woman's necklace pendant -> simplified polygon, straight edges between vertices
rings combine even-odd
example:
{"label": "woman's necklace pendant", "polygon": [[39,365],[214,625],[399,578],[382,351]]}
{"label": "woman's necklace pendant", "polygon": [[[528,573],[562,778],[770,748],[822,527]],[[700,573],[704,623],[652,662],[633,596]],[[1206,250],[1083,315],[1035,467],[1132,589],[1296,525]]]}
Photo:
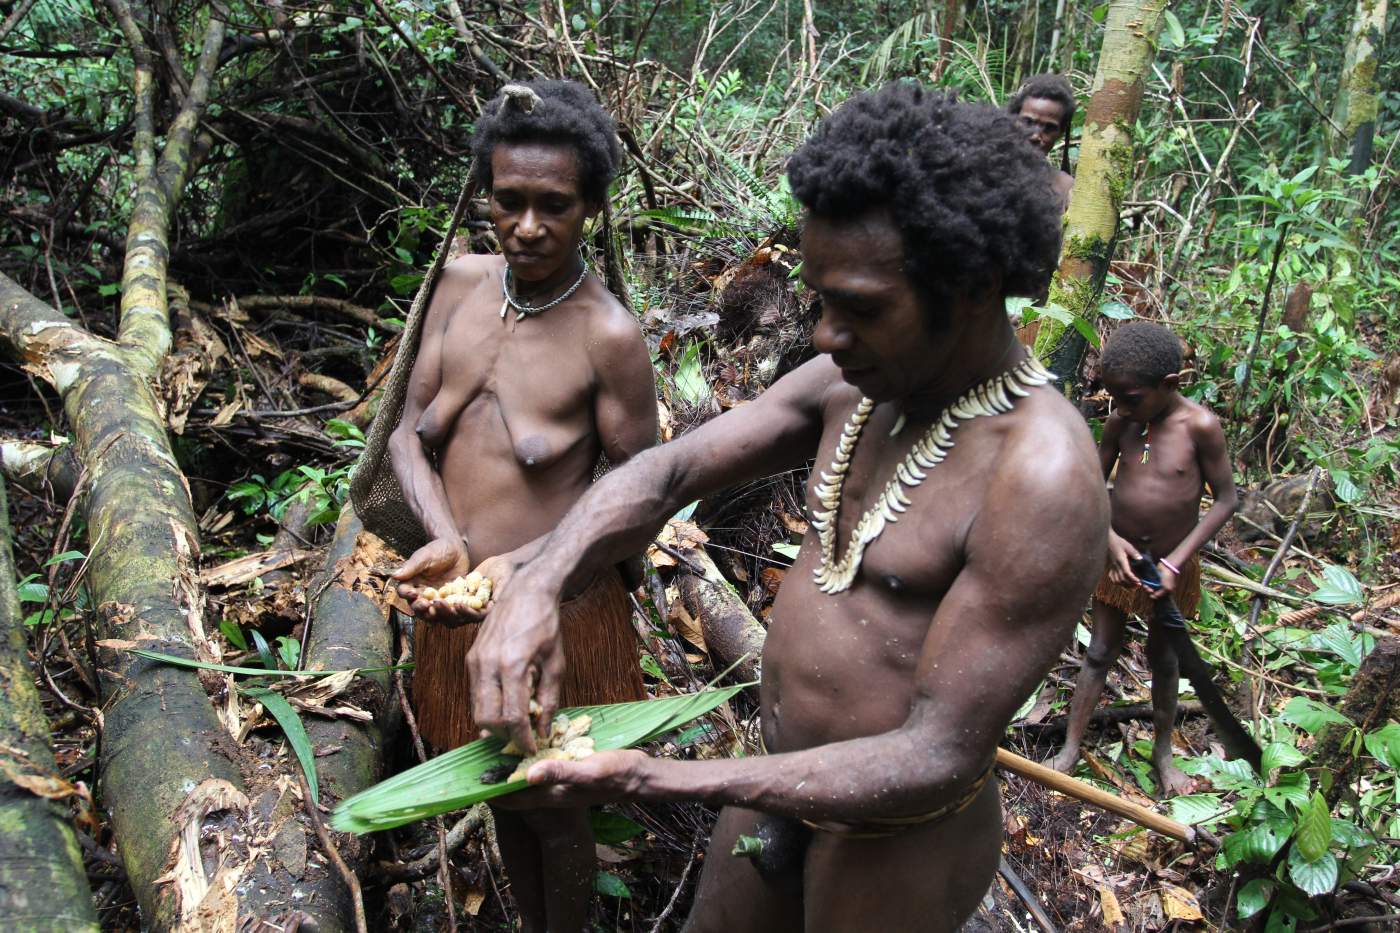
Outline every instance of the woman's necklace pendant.
{"label": "woman's necklace pendant", "polygon": [[529,299],[518,298],[511,293],[512,272],[508,264],[505,269],[502,278],[502,290],[503,302],[500,314],[501,319],[505,320],[508,308],[514,308],[517,312],[515,321],[522,321],[528,316],[534,316],[558,305],[573,295],[584,282],[588,274],[587,262],[583,262],[578,277],[568,289],[551,301],[537,306]]}
{"label": "woman's necklace pendant", "polygon": [[836,533],[844,483],[857,442],[875,404],[870,398],[863,398],[844,427],[829,471],[822,472],[813,492],[819,507],[812,512],[811,525],[817,530],[820,547],[820,564],[813,572],[816,584],[823,593],[834,594],[848,590],[856,578],[866,548],[913,503],[904,490],[918,486],[931,470],[947,457],[954,445],[952,434],[962,423],[978,417],[999,415],[1013,410],[1016,398],[1028,396],[1028,389],[1051,382],[1055,377],[1038,360],[1029,356],[1017,366],[973,388],[944,410],[922,438],[915,442],[874,504],[857,521],[845,554],[838,559]]}

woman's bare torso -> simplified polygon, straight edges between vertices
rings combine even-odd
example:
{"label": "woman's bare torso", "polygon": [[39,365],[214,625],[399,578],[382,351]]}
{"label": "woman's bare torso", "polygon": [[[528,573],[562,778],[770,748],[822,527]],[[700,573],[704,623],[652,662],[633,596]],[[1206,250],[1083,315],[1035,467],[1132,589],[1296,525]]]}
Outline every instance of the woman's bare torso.
{"label": "woman's bare torso", "polygon": [[613,311],[614,301],[596,280],[588,280],[566,303],[519,322],[512,311],[500,318],[502,258],[473,256],[455,262],[438,287],[449,311],[425,333],[417,365],[440,368],[440,386],[414,426],[426,449],[434,452],[453,517],[475,560],[512,550],[551,530],[589,485],[601,448],[593,415],[597,375],[590,349],[591,318]]}

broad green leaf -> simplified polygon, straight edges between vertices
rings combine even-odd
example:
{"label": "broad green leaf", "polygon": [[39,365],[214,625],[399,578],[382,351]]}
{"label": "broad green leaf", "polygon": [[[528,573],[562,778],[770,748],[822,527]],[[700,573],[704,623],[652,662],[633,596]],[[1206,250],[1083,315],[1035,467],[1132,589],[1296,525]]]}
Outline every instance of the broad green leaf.
{"label": "broad green leaf", "polygon": [[1329,852],[1325,852],[1315,860],[1303,859],[1301,847],[1295,846],[1290,851],[1288,859],[1288,870],[1290,878],[1298,888],[1312,897],[1331,892],[1335,888],[1338,878],[1338,865],[1334,856]]}
{"label": "broad green leaf", "polygon": [[1359,605],[1363,600],[1362,586],[1359,581],[1350,571],[1335,565],[1325,565],[1320,577],[1312,576],[1313,581],[1317,586],[1317,590],[1309,597],[1314,601],[1330,605]]}
{"label": "broad green leaf", "polygon": [[1135,316],[1133,309],[1121,301],[1114,300],[1102,303],[1099,308],[1100,313],[1104,316],[1114,320],[1132,320]]}
{"label": "broad green leaf", "polygon": [[619,845],[645,832],[645,828],[634,821],[620,814],[605,810],[598,809],[590,811],[590,821],[595,842],[605,845]]}
{"label": "broad green leaf", "polygon": [[1303,861],[1313,862],[1321,858],[1328,850],[1332,836],[1331,816],[1326,801],[1320,793],[1314,793],[1309,804],[1302,808],[1295,834],[1296,847]]}
{"label": "broad green leaf", "polygon": [[1261,771],[1267,777],[1275,768],[1296,766],[1305,760],[1305,756],[1291,744],[1283,742],[1272,742],[1263,749],[1261,763]]}
{"label": "broad green leaf", "polygon": [[1304,771],[1284,772],[1273,785],[1263,789],[1264,797],[1282,810],[1286,808],[1286,804],[1290,804],[1299,809],[1306,807],[1309,801],[1309,778]]}
{"label": "broad green leaf", "polygon": [[1244,885],[1239,891],[1237,897],[1237,907],[1239,918],[1244,919],[1256,914],[1266,906],[1273,894],[1274,883],[1266,879],[1256,879]]}
{"label": "broad green leaf", "polygon": [[1307,697],[1295,696],[1287,704],[1281,716],[1283,720],[1298,726],[1310,734],[1315,734],[1329,723],[1344,725],[1352,725],[1351,721],[1341,713],[1326,705]]}
{"label": "broad green leaf", "polygon": [[1175,797],[1170,802],[1170,812],[1173,819],[1189,825],[1208,824],[1226,814],[1230,809],[1228,805],[1223,803],[1219,794],[1198,793]]}
{"label": "broad green leaf", "polygon": [[1372,834],[1346,819],[1332,818],[1331,823],[1332,842],[1347,848],[1355,848],[1372,845],[1375,838]]}
{"label": "broad green leaf", "polygon": [[679,362],[673,382],[676,393],[681,399],[691,405],[697,405],[709,399],[711,395],[710,387],[705,381],[699,355],[700,349],[700,342],[692,342],[686,347]]}
{"label": "broad green leaf", "polygon": [[1248,762],[1240,759],[1229,760],[1211,759],[1210,763],[1214,776],[1213,782],[1219,786],[1228,789],[1242,789],[1259,786],[1260,778]]}
{"label": "broad green leaf", "polygon": [[1283,845],[1286,839],[1272,827],[1266,824],[1256,824],[1246,829],[1228,836],[1223,841],[1223,853],[1229,864],[1238,864],[1242,862],[1268,863]]}
{"label": "broad green leaf", "polygon": [[1360,639],[1353,635],[1345,623],[1336,623],[1315,634],[1312,640],[1318,647],[1341,658],[1353,667],[1359,666],[1363,657],[1363,649]]}
{"label": "broad green leaf", "polygon": [[1164,43],[1165,48],[1180,48],[1184,46],[1186,41],[1183,27],[1177,17],[1168,9],[1163,11],[1165,21],[1164,25],[1166,38],[1169,39],[1169,43]]}
{"label": "broad green leaf", "polygon": [[598,893],[608,897],[631,899],[631,891],[624,882],[615,874],[600,871],[595,874],[594,883],[594,890]]}
{"label": "broad green leaf", "polygon": [[[508,764],[514,766],[520,758],[501,754],[505,741],[494,736],[469,743],[403,772],[340,803],[330,819],[335,829],[359,834],[386,829],[460,809],[525,788],[525,780],[483,783],[480,779],[484,772]],[[561,710],[569,716],[590,715],[594,721],[589,732],[598,750],[629,748],[663,736],[712,710],[752,683],[659,699]]]}
{"label": "broad green leaf", "polygon": [[1361,489],[1354,481],[1350,473],[1344,470],[1330,470],[1334,484],[1334,490],[1338,498],[1349,504],[1354,504],[1360,501],[1364,495]]}
{"label": "broad green leaf", "polygon": [[1392,770],[1400,770],[1400,724],[1390,722],[1380,729],[1367,734],[1364,739],[1366,750]]}
{"label": "broad green leaf", "polygon": [[20,603],[45,603],[48,599],[48,584],[33,581],[27,578],[17,586],[18,598]]}
{"label": "broad green leaf", "polygon": [[77,550],[69,550],[54,556],[45,561],[43,566],[48,567],[60,563],[73,560],[82,560],[86,558],[84,552]]}
{"label": "broad green leaf", "polygon": [[269,689],[258,687],[239,688],[246,695],[260,703],[276,721],[292,747],[310,790],[313,803],[319,804],[319,793],[314,750],[298,714],[283,696]]}

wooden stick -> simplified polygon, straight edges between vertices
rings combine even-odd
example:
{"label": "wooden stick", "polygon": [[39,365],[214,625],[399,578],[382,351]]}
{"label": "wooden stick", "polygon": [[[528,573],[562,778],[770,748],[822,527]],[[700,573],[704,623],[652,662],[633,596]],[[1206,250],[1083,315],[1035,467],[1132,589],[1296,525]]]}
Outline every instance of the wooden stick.
{"label": "wooden stick", "polygon": [[1193,846],[1200,842],[1210,842],[1214,837],[1206,832],[1176,821],[1041,764],[1029,760],[1003,748],[998,748],[995,762],[998,766],[1056,791],[1117,814],[1160,834],[1182,841]]}

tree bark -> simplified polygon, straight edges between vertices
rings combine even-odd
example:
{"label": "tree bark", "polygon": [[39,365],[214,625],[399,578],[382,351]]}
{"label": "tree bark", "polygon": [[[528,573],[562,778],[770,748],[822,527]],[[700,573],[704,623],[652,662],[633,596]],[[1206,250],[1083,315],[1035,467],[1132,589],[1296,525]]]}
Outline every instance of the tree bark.
{"label": "tree bark", "polygon": [[1379,63],[1379,51],[1386,27],[1387,0],[1357,0],[1344,57],[1344,63],[1332,114],[1332,124],[1329,128],[1329,142],[1335,154],[1350,146],[1349,174],[1360,174],[1365,171],[1371,160],[1378,106],[1376,74]]}
{"label": "tree bark", "polygon": [[0,441],[0,471],[8,479],[34,495],[45,496],[51,492],[56,501],[65,502],[72,496],[78,478],[78,468],[71,446],[65,443],[57,446],[19,439]]}
{"label": "tree bark", "polygon": [[[201,155],[196,135],[218,60],[225,25],[213,12],[204,33],[199,61],[176,116],[164,130],[165,146],[157,152],[153,57],[127,0],[107,0],[133,54],[135,194],[126,240],[117,340],[92,335],[0,274],[0,335],[27,367],[51,384],[62,398],[72,437],[70,447],[85,476],[83,511],[91,544],[88,577],[105,646],[99,654],[103,715],[99,783],[123,863],[148,929],[187,927],[231,929],[250,918],[287,918],[314,910],[321,930],[343,929],[347,913],[338,879],[305,862],[306,835],[293,785],[260,762],[247,761],[229,733],[239,732],[238,705],[228,676],[197,677],[188,670],[142,659],[121,648],[132,645],[205,661],[221,661],[219,643],[206,630],[196,521],[186,482],[173,456],[160,403],[152,387],[171,344],[166,269],[170,216]],[[303,855],[274,861],[253,843],[275,836]],[[211,704],[205,685],[223,694],[219,713]],[[245,772],[265,782],[251,788],[242,778]]]}
{"label": "tree bark", "polygon": [[[1091,328],[1098,316],[1099,299],[1113,251],[1121,205],[1132,178],[1135,158],[1132,134],[1141,106],[1146,76],[1150,71],[1167,0],[1113,0],[1109,7],[1102,49],[1086,112],[1073,195],[1067,216],[1060,265],[1052,281],[1049,302],[1065,309],[1074,319]],[[1042,316],[1027,332],[1037,354],[1057,373],[1067,391],[1077,392],[1081,382],[1079,372],[1088,343],[1077,327]]]}
{"label": "tree bark", "polygon": [[99,930],[78,844],[63,808],[56,801],[66,794],[67,782],[56,776],[56,764],[49,747],[49,728],[26,659],[26,637],[15,582],[17,576],[12,554],[12,534],[4,488],[0,482],[0,911],[6,929],[21,933],[61,933]]}
{"label": "tree bark", "polygon": [[[386,668],[392,664],[393,635],[387,594],[380,594],[355,571],[371,567],[385,546],[364,529],[348,503],[343,509],[322,573],[311,585],[311,628],[307,642],[305,666],[314,669]],[[385,736],[392,733],[395,718],[390,673],[359,673],[348,694],[352,702],[374,714],[374,721],[366,723],[345,719],[309,718],[305,724],[311,742],[319,749],[336,747],[340,750],[318,760],[318,771],[324,786],[338,799],[344,799],[376,783],[382,777]]]}

